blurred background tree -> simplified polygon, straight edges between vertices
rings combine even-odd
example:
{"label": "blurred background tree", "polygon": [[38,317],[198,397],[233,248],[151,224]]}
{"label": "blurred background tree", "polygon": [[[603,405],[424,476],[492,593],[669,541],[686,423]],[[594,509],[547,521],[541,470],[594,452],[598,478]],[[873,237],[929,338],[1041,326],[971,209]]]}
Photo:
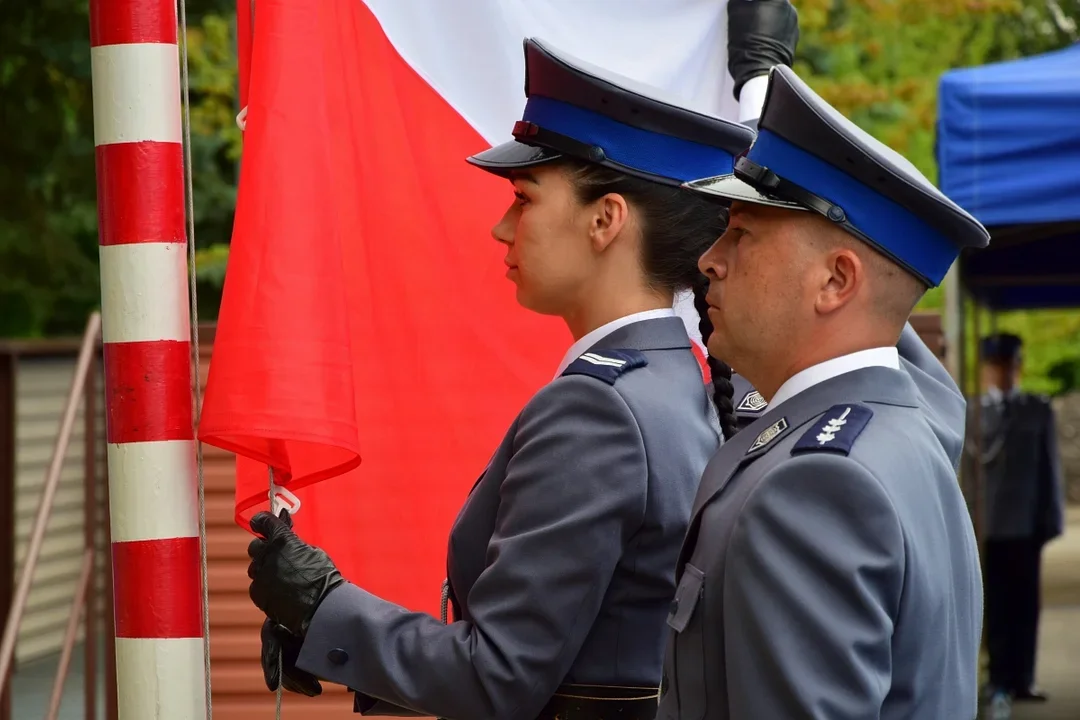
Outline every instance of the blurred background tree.
{"label": "blurred background tree", "polygon": [[[0,0],[0,94],[4,99],[0,124],[0,195],[5,209],[0,214],[0,337],[37,337],[81,332],[89,312],[100,304],[99,289],[95,164],[90,67],[88,3],[84,0],[46,0],[30,3]],[[236,72],[233,23],[235,3],[228,0],[188,0],[192,117],[192,148],[197,248],[229,243],[241,137],[234,121]]]}
{"label": "blurred background tree", "polygon": [[[936,181],[935,136],[939,76],[951,68],[986,64],[1055,50],[1080,40],[1080,0],[795,0],[800,14],[801,37],[795,69],[817,92],[863,128],[904,155],[931,179]],[[1028,346],[1025,386],[1032,391],[1053,394],[1080,387],[1076,373],[1068,369],[1080,366],[1080,313],[1073,311],[1027,311],[1000,314],[997,329],[1020,333]],[[943,304],[943,291],[938,287],[927,294],[919,309],[940,310]],[[975,342],[971,342],[968,357],[974,359]]]}
{"label": "blurred background tree", "polygon": [[[0,0],[0,92],[4,97],[0,155],[5,160],[0,182],[5,209],[0,220],[0,336],[36,336],[77,333],[99,301],[93,137],[87,10],[86,0],[44,0],[34,3]],[[954,67],[983,64],[1053,50],[1079,40],[1080,0],[795,0],[803,30],[795,69],[822,95],[861,126],[908,157],[933,180],[936,176],[934,149],[937,83],[942,72]],[[230,0],[188,0],[188,11],[197,267],[200,318],[215,318],[227,259],[240,151],[240,134],[236,126],[235,3]],[[1020,332],[1030,344],[1028,386],[1051,394],[1076,383],[1080,361],[1080,312],[1030,313],[1002,315],[998,327]],[[924,309],[940,309],[941,292],[935,289],[921,304]]]}

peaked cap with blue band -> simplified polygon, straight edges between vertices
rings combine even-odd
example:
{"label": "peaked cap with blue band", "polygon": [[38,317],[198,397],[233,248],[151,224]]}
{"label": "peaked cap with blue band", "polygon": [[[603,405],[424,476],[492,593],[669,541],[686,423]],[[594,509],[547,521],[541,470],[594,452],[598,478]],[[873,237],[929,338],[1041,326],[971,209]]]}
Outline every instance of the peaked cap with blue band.
{"label": "peaked cap with blue band", "polygon": [[508,176],[514,171],[571,156],[663,184],[680,185],[693,179],[732,172],[735,157],[746,150],[755,137],[751,128],[683,108],[675,101],[663,97],[661,91],[565,54],[536,39],[529,38],[524,41],[526,104],[522,119],[512,128],[515,139],[468,158],[470,163],[501,176]]}
{"label": "peaked cap with blue band", "polygon": [[719,177],[700,179],[687,184],[693,190],[731,200],[818,212],[889,257],[930,286],[938,285],[963,247],[987,247],[990,237],[983,226],[930,183],[908,160],[869,135],[825,102],[786,66],[774,66],[770,72],[769,84],[755,142],[744,157],[738,158],[733,173]]}
{"label": "peaked cap with blue band", "polygon": [[1023,340],[1018,336],[1010,333],[996,333],[982,338],[980,345],[980,353],[983,359],[993,362],[1011,362],[1021,360]]}

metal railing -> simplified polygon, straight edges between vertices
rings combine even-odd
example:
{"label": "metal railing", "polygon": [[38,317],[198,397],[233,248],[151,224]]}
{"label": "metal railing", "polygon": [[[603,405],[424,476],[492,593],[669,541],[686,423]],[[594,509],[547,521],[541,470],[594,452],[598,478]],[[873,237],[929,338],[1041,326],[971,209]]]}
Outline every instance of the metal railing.
{"label": "metal railing", "polygon": [[[0,646],[0,678],[9,697],[11,673],[16,643],[60,481],[60,477],[73,432],[80,401],[84,402],[85,483],[84,494],[84,547],[80,574],[62,645],[58,668],[46,712],[46,720],[55,720],[59,712],[64,686],[77,638],[79,626],[84,617],[86,626],[84,645],[86,667],[84,689],[86,718],[94,719],[97,713],[97,637],[95,622],[97,616],[95,579],[96,573],[98,516],[96,389],[94,381],[88,382],[97,367],[97,354],[100,344],[101,316],[96,311],[89,318],[82,338],[74,374],[62,415],[60,427],[46,475],[36,516],[31,529],[28,546],[10,606]],[[105,684],[105,716],[111,720],[116,717],[115,678],[115,649],[111,643],[106,643]],[[111,591],[103,593],[107,639],[113,636]],[[111,563],[105,561],[106,583],[111,586]],[[108,542],[108,525],[106,521],[105,530]],[[107,485],[104,490],[107,509]]]}

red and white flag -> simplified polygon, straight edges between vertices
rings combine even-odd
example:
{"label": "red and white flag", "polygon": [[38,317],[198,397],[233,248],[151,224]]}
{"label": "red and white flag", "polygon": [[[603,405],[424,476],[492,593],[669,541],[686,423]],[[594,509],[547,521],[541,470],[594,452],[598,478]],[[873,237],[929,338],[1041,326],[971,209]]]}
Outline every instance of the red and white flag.
{"label": "red and white flag", "polygon": [[456,513],[517,412],[552,375],[571,339],[560,320],[536,316],[518,307],[490,231],[512,199],[510,184],[465,163],[465,157],[507,139],[524,106],[522,40],[534,35],[579,58],[661,88],[691,107],[734,120],[739,115],[728,70],[725,2],[712,0],[258,0],[252,35],[248,0],[240,0],[241,99],[246,105],[245,143],[231,254],[199,434],[203,441],[238,453],[236,512],[241,525],[267,505],[267,464],[275,467],[276,480],[301,502],[295,525],[305,539],[327,550],[348,578],[413,609],[435,611],[445,567],[446,539]]}

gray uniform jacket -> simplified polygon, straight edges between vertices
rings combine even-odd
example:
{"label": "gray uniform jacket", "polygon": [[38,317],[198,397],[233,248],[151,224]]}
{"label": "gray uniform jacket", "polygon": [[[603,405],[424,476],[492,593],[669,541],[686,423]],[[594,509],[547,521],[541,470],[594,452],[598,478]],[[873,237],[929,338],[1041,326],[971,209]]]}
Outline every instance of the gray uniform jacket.
{"label": "gray uniform jacket", "polygon": [[983,397],[979,429],[983,439],[980,450],[982,459],[986,492],[985,531],[987,539],[1031,538],[1044,542],[1054,539],[1063,532],[1064,516],[1063,485],[1053,411],[1047,398],[1025,393],[1015,393],[1010,398],[993,400],[989,395]]}
{"label": "gray uniform jacket", "polygon": [[[296,666],[358,692],[361,711],[375,699],[418,713],[457,720],[532,720],[562,683],[659,687],[668,609],[675,590],[675,566],[701,473],[720,442],[698,364],[681,319],[674,317],[644,320],[620,328],[598,342],[593,349],[535,395],[517,417],[460,512],[450,535],[447,570],[457,618],[446,626],[426,613],[410,612],[348,583],[334,590],[322,602],[311,623]],[[384,715],[388,708],[378,707],[367,712]]]}
{"label": "gray uniform jacket", "polygon": [[899,344],[901,370],[870,366],[818,383],[768,411],[721,448],[704,473],[679,564],[677,594],[667,621],[671,628],[658,718],[756,720],[962,720],[976,715],[978,653],[982,619],[982,585],[974,532],[956,477],[965,425],[965,402],[949,375],[909,326]]}

